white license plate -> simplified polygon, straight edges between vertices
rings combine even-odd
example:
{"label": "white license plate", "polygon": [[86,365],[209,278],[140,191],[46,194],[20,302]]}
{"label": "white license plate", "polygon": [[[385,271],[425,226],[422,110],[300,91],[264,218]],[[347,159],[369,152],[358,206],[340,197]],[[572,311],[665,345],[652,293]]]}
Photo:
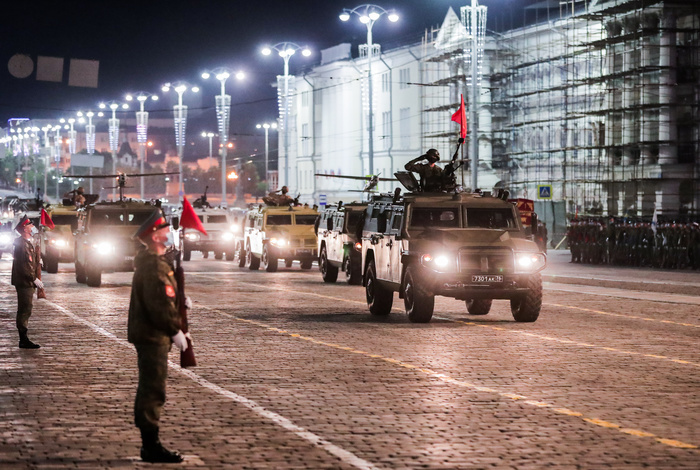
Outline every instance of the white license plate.
{"label": "white license plate", "polygon": [[485,282],[489,283],[496,282],[503,282],[503,276],[501,275],[472,275],[472,282],[478,282],[480,283]]}
{"label": "white license plate", "polygon": [[125,256],[125,261],[133,261],[135,258],[135,256]]}
{"label": "white license plate", "polygon": [[310,254],[311,252],[311,250],[309,249],[297,249],[297,253],[302,254]]}

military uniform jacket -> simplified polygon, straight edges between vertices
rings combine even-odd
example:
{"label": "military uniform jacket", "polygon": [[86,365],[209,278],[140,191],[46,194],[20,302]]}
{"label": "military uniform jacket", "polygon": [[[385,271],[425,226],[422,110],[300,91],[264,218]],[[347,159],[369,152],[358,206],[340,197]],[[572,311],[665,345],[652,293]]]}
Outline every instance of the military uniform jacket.
{"label": "military uniform jacket", "polygon": [[431,167],[430,164],[420,163],[409,163],[405,165],[405,170],[417,173],[420,175],[423,186],[423,190],[429,192],[442,190],[442,179],[443,169],[436,165]]}
{"label": "military uniform jacket", "polygon": [[33,287],[36,278],[39,259],[37,259],[34,246],[32,242],[22,237],[20,237],[14,240],[13,260],[11,278],[11,284],[19,288]]}
{"label": "military uniform jacket", "polygon": [[181,317],[178,306],[177,284],[174,274],[174,269],[172,265],[166,258],[148,250],[144,249],[138,253],[134,261],[135,269],[133,279],[128,318],[128,341],[135,344],[170,344],[172,336],[176,335],[181,328]]}

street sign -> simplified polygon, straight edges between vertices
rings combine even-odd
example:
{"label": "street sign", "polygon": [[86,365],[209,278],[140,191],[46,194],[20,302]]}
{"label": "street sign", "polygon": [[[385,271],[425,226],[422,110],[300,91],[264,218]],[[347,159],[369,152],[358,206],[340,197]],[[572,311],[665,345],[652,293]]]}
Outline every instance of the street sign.
{"label": "street sign", "polygon": [[325,206],[327,203],[327,196],[324,194],[319,194],[319,205],[321,206]]}
{"label": "street sign", "polygon": [[552,186],[550,185],[538,185],[538,199],[552,199]]}

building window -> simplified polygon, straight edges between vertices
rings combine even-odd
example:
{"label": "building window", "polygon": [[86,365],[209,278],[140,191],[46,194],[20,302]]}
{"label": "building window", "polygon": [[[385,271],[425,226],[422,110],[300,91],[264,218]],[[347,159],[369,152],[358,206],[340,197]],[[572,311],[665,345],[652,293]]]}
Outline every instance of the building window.
{"label": "building window", "polygon": [[309,99],[311,92],[307,91],[301,93],[301,101],[302,107],[308,107],[309,105]]}
{"label": "building window", "polygon": [[382,135],[381,137],[382,141],[382,149],[385,150],[389,149],[391,138],[391,115],[388,111],[386,112],[382,112]]}
{"label": "building window", "polygon": [[410,69],[408,68],[404,68],[399,70],[400,89],[404,89],[408,88],[408,82],[410,82]]}
{"label": "building window", "polygon": [[410,149],[410,108],[401,108],[399,111],[399,149]]}
{"label": "building window", "polygon": [[304,123],[301,128],[302,152],[302,156],[306,156],[310,154],[310,143],[311,137],[309,134],[309,123]]}
{"label": "building window", "polygon": [[381,78],[382,88],[382,92],[387,93],[390,91],[389,74],[389,72],[386,72],[382,74]]}

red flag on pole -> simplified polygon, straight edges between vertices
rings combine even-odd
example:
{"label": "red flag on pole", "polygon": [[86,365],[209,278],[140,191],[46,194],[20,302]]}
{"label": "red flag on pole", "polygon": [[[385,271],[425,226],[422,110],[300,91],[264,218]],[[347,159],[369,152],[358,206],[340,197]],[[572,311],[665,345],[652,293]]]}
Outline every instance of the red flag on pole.
{"label": "red flag on pole", "polygon": [[462,93],[460,96],[461,102],[459,109],[452,116],[451,120],[456,122],[460,124],[460,137],[466,138],[467,132],[467,122],[465,106]]}
{"label": "red flag on pole", "polygon": [[193,207],[186,198],[183,198],[183,208],[180,220],[180,226],[184,228],[191,228],[196,230],[206,235],[208,235],[201,222],[201,221],[194,211]]}
{"label": "red flag on pole", "polygon": [[48,213],[47,213],[43,207],[41,208],[40,225],[47,227],[49,229],[54,229],[55,225],[52,220]]}

